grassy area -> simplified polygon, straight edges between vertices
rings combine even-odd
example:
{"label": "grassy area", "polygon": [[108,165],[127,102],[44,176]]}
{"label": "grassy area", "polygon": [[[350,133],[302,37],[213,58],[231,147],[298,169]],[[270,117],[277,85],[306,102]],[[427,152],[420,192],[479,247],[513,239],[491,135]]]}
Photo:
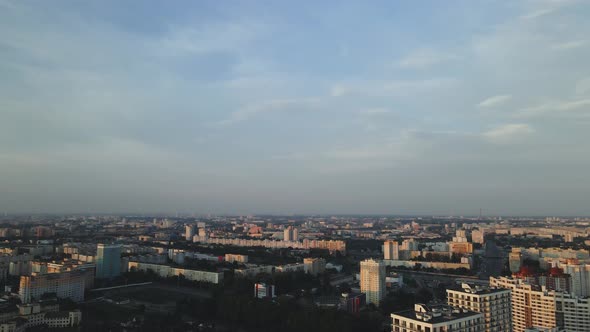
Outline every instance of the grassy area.
{"label": "grassy area", "polygon": [[121,295],[137,301],[147,302],[155,304],[161,304],[169,302],[174,302],[188,296],[184,294],[179,292],[170,292],[170,291],[157,288],[139,288],[126,293]]}

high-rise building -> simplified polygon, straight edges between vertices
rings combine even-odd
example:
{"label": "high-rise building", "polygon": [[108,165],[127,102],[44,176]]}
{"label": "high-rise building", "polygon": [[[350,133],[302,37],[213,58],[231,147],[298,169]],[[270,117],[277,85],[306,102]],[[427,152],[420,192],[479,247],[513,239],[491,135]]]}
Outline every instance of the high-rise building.
{"label": "high-rise building", "polygon": [[399,249],[400,251],[399,245],[397,241],[392,241],[388,240],[390,241],[385,241],[383,246],[384,258],[386,260],[399,260]]}
{"label": "high-rise building", "polygon": [[298,229],[292,226],[288,226],[284,231],[284,241],[294,242],[298,241]]}
{"label": "high-rise building", "polygon": [[402,242],[401,250],[410,251],[414,251],[419,250],[419,243],[413,239],[407,239]]}
{"label": "high-rise building", "polygon": [[571,275],[570,284],[570,292],[575,295],[581,297],[586,297],[590,296],[590,264],[564,264],[560,265],[563,270],[565,274]]}
{"label": "high-rise building", "polygon": [[484,287],[463,283],[460,289],[447,289],[447,297],[448,305],[481,313],[484,315],[485,329],[486,332],[508,332],[512,331],[511,300],[511,291],[507,289]]}
{"label": "high-rise building", "polygon": [[77,302],[83,301],[85,288],[86,275],[90,271],[75,270],[56,273],[41,274],[34,273],[30,276],[21,276],[20,281],[19,296],[22,303],[30,303],[39,300],[45,294],[54,293],[59,298],[67,298]]}
{"label": "high-rise building", "polygon": [[446,305],[442,305],[428,306],[424,304],[415,304],[414,309],[391,314],[393,332],[423,332],[427,331],[434,332],[445,332],[449,331],[456,332],[485,332],[484,318],[482,313],[459,309]]}
{"label": "high-rise building", "polygon": [[98,244],[97,250],[96,265],[96,277],[105,279],[109,278],[113,278],[119,276],[121,272],[121,246],[117,245]]}
{"label": "high-rise building", "polygon": [[195,226],[193,225],[186,225],[185,228],[185,239],[188,241],[192,241],[193,237],[195,234]]}
{"label": "high-rise building", "polygon": [[497,278],[490,277],[490,286],[506,288],[511,290],[512,313],[513,329],[514,332],[524,332],[528,329],[535,328],[555,329],[559,331],[577,332],[590,331],[590,300],[587,298],[583,298],[564,292],[554,291],[550,291],[545,288],[528,284],[525,280],[521,279],[503,277]]}
{"label": "high-rise building", "polygon": [[386,295],[386,267],[384,262],[371,259],[368,259],[360,262],[360,285],[362,293],[366,294],[366,300],[367,304],[372,303],[378,306],[380,302]]}

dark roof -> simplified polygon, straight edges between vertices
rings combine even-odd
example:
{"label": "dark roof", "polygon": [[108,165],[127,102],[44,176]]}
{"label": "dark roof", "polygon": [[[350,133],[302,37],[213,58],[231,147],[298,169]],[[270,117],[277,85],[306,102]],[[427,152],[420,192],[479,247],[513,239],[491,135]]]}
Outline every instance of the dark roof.
{"label": "dark roof", "polygon": [[69,318],[69,312],[67,311],[60,311],[58,312],[49,312],[45,314],[45,317],[50,319],[61,318]]}
{"label": "dark roof", "polygon": [[[395,315],[401,316],[406,318],[431,324],[435,324],[447,322],[454,320],[459,319],[481,315],[480,313],[471,311],[461,310],[458,312],[452,312],[449,314],[441,313],[440,316],[434,317],[427,321],[423,319],[417,318],[415,310],[408,310],[404,311],[398,312],[392,314],[392,316]],[[429,310],[428,314],[433,313]]]}

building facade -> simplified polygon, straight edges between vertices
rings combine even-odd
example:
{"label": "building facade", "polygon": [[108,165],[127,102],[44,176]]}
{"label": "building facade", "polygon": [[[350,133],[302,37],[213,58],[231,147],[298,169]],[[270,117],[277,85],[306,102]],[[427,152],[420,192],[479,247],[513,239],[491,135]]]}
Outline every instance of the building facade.
{"label": "building facade", "polygon": [[96,263],[96,277],[108,279],[116,277],[120,275],[121,271],[121,246],[117,245],[98,244],[97,250]]}
{"label": "building facade", "polygon": [[372,303],[378,306],[386,294],[386,266],[384,262],[371,259],[368,259],[360,262],[360,285],[362,293],[366,294],[366,300],[367,304]]}
{"label": "building facade", "polygon": [[563,326],[562,318],[558,316],[556,301],[556,292],[547,290],[527,284],[525,280],[505,277],[494,278],[490,276],[490,286],[495,287],[509,289],[511,290],[511,303],[513,332],[523,332],[529,328],[537,327],[550,329]]}
{"label": "building facade", "polygon": [[72,271],[66,271],[57,273],[39,274],[34,273],[30,276],[21,276],[20,280],[19,297],[23,303],[30,303],[33,301],[40,300],[44,294],[55,293],[58,298],[68,298],[75,302],[80,302],[84,300],[85,283],[87,271],[76,270]]}
{"label": "building facade", "polygon": [[460,289],[447,289],[447,297],[448,305],[481,313],[484,315],[485,329],[486,332],[508,332],[512,331],[511,296],[511,291],[506,289],[483,287],[463,283]]}
{"label": "building facade", "polygon": [[385,241],[383,246],[384,258],[386,260],[398,260],[400,259],[399,254],[400,246],[399,248],[399,243],[396,241],[392,241],[388,240],[390,241]]}
{"label": "building facade", "polygon": [[410,310],[391,314],[393,332],[455,332],[485,332],[485,327],[483,314],[467,310],[463,310],[443,305],[433,306],[429,306],[422,304],[415,304],[414,310]]}
{"label": "building facade", "polygon": [[325,272],[326,261],[322,258],[304,258],[304,271],[314,276],[318,276],[317,275]]}
{"label": "building facade", "polygon": [[298,229],[292,226],[288,226],[284,231],[284,241],[297,242],[298,240]]}

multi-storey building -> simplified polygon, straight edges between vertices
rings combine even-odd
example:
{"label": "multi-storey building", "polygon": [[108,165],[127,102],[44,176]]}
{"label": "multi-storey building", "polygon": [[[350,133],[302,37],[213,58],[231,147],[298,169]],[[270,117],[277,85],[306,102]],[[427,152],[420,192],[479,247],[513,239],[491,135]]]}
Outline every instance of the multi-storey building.
{"label": "multi-storey building", "polygon": [[558,327],[554,291],[549,291],[543,290],[528,284],[523,280],[504,277],[495,278],[490,276],[490,286],[495,287],[509,289],[511,290],[512,318],[513,332],[523,332],[528,328],[536,327],[551,328]]}
{"label": "multi-storey building", "polygon": [[570,292],[576,296],[585,297],[590,296],[590,264],[572,264],[568,263],[558,265],[563,269],[565,274],[571,275],[570,284]]}
{"label": "multi-storey building", "polygon": [[221,272],[202,271],[189,269],[179,268],[167,265],[155,264],[131,261],[128,263],[129,271],[135,270],[140,271],[151,271],[163,278],[167,278],[181,275],[188,280],[195,281],[199,281],[217,284],[223,282],[223,273]]}
{"label": "multi-storey building", "polygon": [[192,241],[193,237],[195,234],[195,226],[193,225],[185,225],[185,239],[188,241]]}
{"label": "multi-storey building", "polygon": [[305,264],[304,270],[305,272],[315,276],[324,272],[325,270],[326,263],[325,259],[321,258],[304,258],[304,266]]}
{"label": "multi-storey building", "polygon": [[247,255],[233,254],[225,254],[225,258],[224,256],[225,261],[231,263],[235,262],[242,263],[247,263],[248,261],[248,257]]}
{"label": "multi-storey building", "polygon": [[389,241],[385,241],[383,246],[384,258],[386,260],[398,260],[400,259],[399,254],[399,243],[396,241],[387,240]]}
{"label": "multi-storey building", "polygon": [[274,285],[270,285],[263,283],[255,283],[254,286],[254,297],[257,298],[262,299],[267,298],[271,299],[275,297],[276,297],[275,291],[275,287]]}
{"label": "multi-storey building", "polygon": [[475,312],[464,309],[460,309],[445,305],[428,306],[423,304],[415,304],[414,309],[391,314],[393,332],[423,332],[427,331],[432,332],[485,332],[485,327],[484,318],[482,313]]}
{"label": "multi-storey building", "polygon": [[460,289],[447,289],[447,295],[448,305],[481,313],[484,315],[485,329],[486,332],[508,332],[512,331],[511,303],[511,291],[507,289],[494,288],[484,287],[463,283]]}
{"label": "multi-storey building", "polygon": [[553,290],[563,292],[570,292],[571,282],[571,275],[563,273],[563,270],[559,268],[552,268],[547,272],[540,273],[531,271],[532,270],[526,267],[522,267],[520,272],[513,274],[513,278],[520,279],[533,286],[545,287],[548,290]]}
{"label": "multi-storey building", "polygon": [[119,276],[121,272],[121,246],[117,245],[98,244],[97,248],[96,265],[96,278],[113,278]]}
{"label": "multi-storey building", "polygon": [[570,294],[564,293],[556,293],[556,309],[558,320],[558,326],[563,327],[568,332],[585,332],[590,331],[590,299],[586,297],[580,298]]}
{"label": "multi-storey building", "polygon": [[360,285],[362,293],[366,294],[366,300],[367,304],[372,303],[378,306],[380,302],[386,294],[386,266],[383,261],[379,261],[371,259],[368,259],[360,262]]}
{"label": "multi-storey building", "polygon": [[20,280],[19,297],[23,303],[29,303],[33,301],[41,299],[44,294],[55,293],[58,298],[68,298],[76,302],[84,301],[84,295],[86,275],[90,271],[76,270],[56,273],[40,274],[34,273],[30,276],[21,276]]}
{"label": "multi-storey building", "polygon": [[284,241],[287,241],[294,242],[298,241],[298,229],[292,226],[288,226],[284,231]]}

